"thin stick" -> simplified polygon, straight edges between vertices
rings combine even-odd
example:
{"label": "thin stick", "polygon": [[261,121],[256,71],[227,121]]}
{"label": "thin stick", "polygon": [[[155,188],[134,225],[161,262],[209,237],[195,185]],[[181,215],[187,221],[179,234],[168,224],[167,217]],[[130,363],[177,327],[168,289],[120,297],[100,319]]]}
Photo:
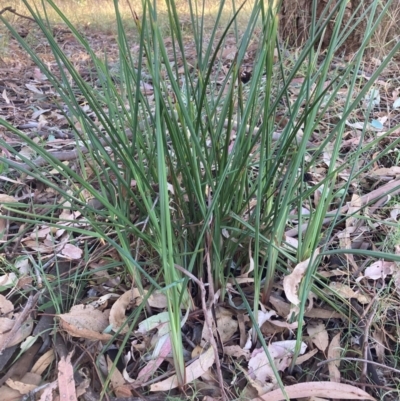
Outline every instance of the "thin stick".
{"label": "thin stick", "polygon": [[[400,179],[395,179],[397,180],[392,181],[365,195],[361,196],[361,205],[358,209],[353,212],[356,213],[360,211],[369,204],[380,198],[389,194],[393,196],[400,193]],[[346,214],[350,206],[346,205],[341,208],[328,212],[333,216],[328,217],[323,220],[323,224],[325,225],[333,220],[337,214]],[[300,227],[298,226],[285,232],[285,235],[289,237],[295,237],[301,233],[305,232],[308,226],[308,223],[303,223]]]}
{"label": "thin stick", "polygon": [[180,271],[184,274],[191,278],[199,287],[201,291],[202,307],[206,324],[208,328],[210,336],[210,343],[213,348],[215,357],[215,361],[219,385],[221,391],[221,395],[223,400],[228,400],[225,391],[223,384],[223,380],[220,360],[217,345],[213,333],[212,316],[212,312],[211,308],[214,303],[214,298],[209,299],[207,306],[206,297],[206,291],[204,283],[192,274],[182,267],[176,264],[174,266]]}
{"label": "thin stick", "polygon": [[361,362],[371,364],[381,367],[383,369],[387,369],[391,371],[395,372],[400,375],[400,370],[387,366],[377,362],[360,358],[344,357],[342,358],[334,358],[325,360],[318,363],[317,366],[320,366],[327,363],[339,360]]}
{"label": "thin stick", "polygon": [[[361,386],[362,385],[370,388],[387,390],[388,391],[392,391],[395,389],[388,386],[382,386],[376,385],[369,383],[362,383],[358,381],[356,382],[353,380],[349,380],[342,378],[341,377],[341,382],[353,385],[353,386],[356,384]],[[330,380],[331,376],[330,375],[322,373],[320,373],[321,376],[325,378],[329,378]]]}
{"label": "thin stick", "polygon": [[1,15],[7,11],[8,11],[22,18],[24,18],[34,22],[37,22],[34,19],[28,16],[23,15],[18,13],[15,9],[10,6],[4,8],[0,11],[0,15]]}

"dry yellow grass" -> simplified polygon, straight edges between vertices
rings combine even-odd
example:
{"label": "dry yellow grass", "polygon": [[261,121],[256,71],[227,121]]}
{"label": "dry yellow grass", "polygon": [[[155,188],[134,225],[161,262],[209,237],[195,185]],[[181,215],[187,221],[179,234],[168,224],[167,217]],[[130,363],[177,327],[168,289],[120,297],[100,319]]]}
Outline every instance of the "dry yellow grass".
{"label": "dry yellow grass", "polygon": [[[114,0],[54,0],[57,5],[68,19],[77,27],[110,34],[116,32]],[[377,57],[381,57],[388,52],[393,42],[399,39],[397,24],[400,13],[400,1],[393,1],[388,14],[385,18],[384,23],[379,26],[374,35],[368,53]],[[205,0],[204,7],[204,28],[206,32],[212,29],[215,25],[220,3],[210,0]],[[187,0],[176,0],[175,4],[182,23],[183,33],[191,31],[192,27],[189,8]],[[224,28],[236,10],[244,2],[227,1],[224,5],[219,25]],[[166,35],[170,32],[166,1],[157,1],[159,23]],[[236,21],[238,27],[246,26],[254,3],[254,0],[248,0],[244,5]],[[119,7],[128,29],[132,27],[133,32],[134,24],[131,11],[127,0],[120,0]],[[21,0],[15,0],[12,5],[19,14],[30,15]],[[62,22],[60,18],[49,6],[47,12],[51,23],[58,24]],[[13,13],[5,12],[6,17],[18,24],[25,21]],[[141,2],[132,1],[131,6],[140,17],[142,13]],[[0,0],[0,10],[10,6],[10,2],[6,0]],[[197,13],[201,16],[203,6],[202,1],[198,0],[197,5]],[[35,0],[31,2],[41,9],[41,0]],[[192,1],[194,7],[196,2]],[[364,0],[367,6],[368,1]],[[281,39],[285,42],[285,38]]]}
{"label": "dry yellow grass", "polygon": [[[114,4],[113,0],[55,0],[55,3],[69,20],[77,27],[82,27],[108,32],[116,30]],[[205,23],[205,30],[211,29],[215,25],[220,3],[209,0],[207,0],[204,7]],[[191,22],[189,6],[187,0],[177,0],[176,5],[177,11],[182,21],[182,26],[183,30],[191,28]],[[167,13],[167,6],[165,1],[157,1],[157,5],[159,17],[159,22],[165,30],[169,30],[169,25]],[[220,23],[224,27],[233,15],[235,10],[240,6],[240,2],[233,6],[232,2],[228,2],[224,5]],[[246,25],[253,6],[253,0],[245,3],[237,18],[238,27]],[[128,25],[133,22],[132,13],[128,1],[119,1],[119,8],[122,16]],[[18,13],[28,16],[29,13],[22,1],[16,1],[12,6]],[[48,6],[47,13],[51,23],[57,24],[62,22],[60,17],[56,14],[52,8]],[[140,16],[142,13],[142,7],[140,2],[131,2],[132,10]],[[8,0],[0,0],[0,10],[10,6]],[[6,12],[7,17],[15,21],[21,18],[11,13]],[[199,3],[197,11],[199,16],[203,13],[202,7]],[[40,9],[42,9],[41,1],[37,0],[33,2]]]}

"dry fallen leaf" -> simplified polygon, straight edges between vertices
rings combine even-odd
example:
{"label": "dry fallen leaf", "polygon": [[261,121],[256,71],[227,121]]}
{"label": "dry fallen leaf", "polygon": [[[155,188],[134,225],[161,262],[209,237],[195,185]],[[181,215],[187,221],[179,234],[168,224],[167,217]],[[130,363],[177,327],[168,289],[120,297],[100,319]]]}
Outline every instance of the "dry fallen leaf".
{"label": "dry fallen leaf", "polygon": [[113,369],[113,363],[109,357],[108,355],[107,357],[107,366],[113,391],[114,391],[116,396],[119,397],[123,397],[127,398],[132,396],[132,393],[127,384],[123,376],[119,370],[115,367]]}
{"label": "dry fallen leaf", "polygon": [[10,378],[6,382],[7,385],[14,390],[16,390],[21,394],[27,394],[31,391],[37,388],[38,386],[42,380],[41,376],[37,374],[29,372],[27,372],[23,377],[21,380],[14,380]]}
{"label": "dry fallen leaf", "polygon": [[4,316],[8,315],[14,311],[14,307],[11,301],[7,300],[4,296],[0,294],[0,315],[3,316]]}
{"label": "dry fallen leaf", "polygon": [[[110,315],[110,322],[114,331],[118,331],[124,324],[126,320],[126,311],[139,304],[143,298],[137,288],[132,288],[131,290],[127,291],[119,297],[111,308]],[[158,308],[165,308],[167,304],[167,300],[165,294],[156,292],[147,299],[151,307]],[[127,325],[120,331],[121,334],[125,334],[129,331],[129,326]],[[144,295],[148,292],[144,290],[143,295]]]}
{"label": "dry fallen leaf", "polygon": [[0,391],[1,399],[3,401],[16,401],[21,399],[22,398],[22,394],[19,391],[12,389],[6,385],[4,385],[0,387]]}
{"label": "dry fallen leaf", "polygon": [[320,322],[319,323],[311,322],[310,322],[307,327],[307,332],[310,337],[312,342],[316,345],[318,349],[324,352],[328,346],[329,342],[329,338],[328,333],[325,328],[324,324]]}
{"label": "dry fallen leaf", "polygon": [[366,304],[370,302],[370,300],[367,296],[354,291],[348,286],[344,284],[337,282],[331,282],[329,285],[333,292],[335,292],[344,298],[348,299],[351,298],[355,298],[362,304]]}
{"label": "dry fallen leaf", "polygon": [[400,166],[393,166],[389,168],[381,168],[374,170],[371,171],[371,174],[377,176],[395,176],[400,175]]}
{"label": "dry fallen leaf", "polygon": [[287,298],[292,304],[296,305],[300,305],[300,300],[298,296],[298,290],[302,279],[307,269],[313,262],[319,253],[319,248],[314,252],[313,259],[309,258],[306,260],[299,263],[294,269],[292,273],[284,277],[283,284],[284,291]]}
{"label": "dry fallen leaf", "polygon": [[[19,314],[14,314],[15,320],[12,320],[13,323],[11,329],[4,333],[0,334],[0,345],[6,344],[5,348],[8,348],[12,346],[20,343],[30,335],[33,329],[34,322],[33,319],[28,318],[19,326],[17,331],[13,334],[11,339],[9,339],[9,333],[14,327],[15,322],[18,318]],[[1,321],[4,323],[4,320]]]}
{"label": "dry fallen leaf", "polygon": [[71,336],[86,338],[92,340],[99,340],[106,341],[113,337],[109,334],[104,334],[103,332],[107,327],[109,323],[108,320],[108,313],[96,309],[91,305],[84,305],[80,304],[72,307],[69,313],[58,315],[60,319],[60,327],[67,331]]}
{"label": "dry fallen leaf", "polygon": [[24,241],[21,241],[25,246],[30,248],[38,252],[46,254],[49,253],[53,253],[55,248],[55,246],[53,245],[49,246],[43,243],[39,243],[38,241],[32,240],[28,240]]}
{"label": "dry fallen leaf", "polygon": [[71,361],[71,354],[69,354],[65,357],[61,357],[61,358],[58,364],[58,381],[60,397],[61,400],[78,401],[76,396],[75,387],[75,382],[73,368]]}
{"label": "dry fallen leaf", "polygon": [[340,344],[340,332],[335,335],[332,339],[328,349],[328,359],[336,359],[328,362],[329,373],[331,383],[332,382],[340,383],[340,379],[341,375],[339,370],[340,360],[339,361],[341,351]]}
{"label": "dry fallen leaf", "polygon": [[[215,358],[214,350],[211,346],[207,351],[200,355],[200,357],[191,364],[185,368],[185,376],[186,380],[185,385],[193,381],[201,376],[207,372],[209,368],[213,365]],[[177,387],[178,387],[178,383],[177,376],[173,375],[167,379],[157,383],[150,385],[150,392],[163,391],[168,391]]]}
{"label": "dry fallen leaf", "polygon": [[300,365],[305,362],[311,358],[317,353],[319,352],[317,348],[314,348],[314,349],[310,351],[303,355],[299,356],[296,360],[296,365]]}
{"label": "dry fallen leaf", "polygon": [[[275,382],[276,380],[267,356],[263,348],[258,348],[253,350],[248,363],[249,375],[252,379],[255,379],[262,383],[269,381]],[[296,340],[288,340],[284,341],[279,341],[271,343],[268,347],[269,354],[274,361],[276,368],[281,371],[287,368],[291,362],[296,343]],[[304,354],[307,347],[305,343],[301,344],[300,354]]]}
{"label": "dry fallen leaf", "polygon": [[0,194],[0,204],[5,203],[18,203],[18,201],[15,197],[4,194]]}
{"label": "dry fallen leaf", "polygon": [[[301,383],[285,387],[285,391],[289,398],[294,398],[296,399],[310,397],[324,397],[334,399],[359,400],[370,400],[375,401],[375,398],[374,398],[364,391],[356,387],[347,384],[326,382],[308,382],[306,383]],[[280,401],[286,399],[280,388],[250,401],[258,401],[262,400],[269,401]]]}
{"label": "dry fallen leaf", "polygon": [[66,256],[70,259],[76,260],[82,258],[82,255],[83,251],[79,248],[71,244],[66,244],[62,250],[61,253],[65,256]]}
{"label": "dry fallen leaf", "polygon": [[136,305],[136,299],[140,296],[139,292],[137,288],[133,288],[132,290],[127,291],[119,297],[117,301],[112,305],[110,312],[109,320],[112,327],[113,331],[117,331],[121,329],[120,333],[121,334],[126,334],[129,330],[129,325],[125,325],[122,329],[120,328],[126,323],[126,311],[130,309]]}
{"label": "dry fallen leaf", "polygon": [[250,351],[246,349],[246,350],[242,348],[238,345],[234,345],[230,346],[225,346],[224,349],[224,354],[230,356],[237,358],[244,357],[247,361],[250,357]]}
{"label": "dry fallen leaf", "polygon": [[310,310],[305,312],[305,317],[319,319],[326,319],[341,318],[343,317],[340,313],[333,310],[326,309],[320,308],[314,308]]}
{"label": "dry fallen leaf", "polygon": [[374,342],[372,346],[375,350],[376,352],[378,361],[383,364],[384,362],[385,355],[384,336],[384,331],[379,329],[372,331],[372,336],[374,340]]}
{"label": "dry fallen leaf", "polygon": [[225,308],[218,307],[216,312],[217,318],[217,326],[220,337],[222,344],[230,340],[236,332],[238,328],[238,324],[237,320],[233,319],[233,313],[229,310]]}
{"label": "dry fallen leaf", "polygon": [[55,357],[53,349],[50,349],[38,359],[34,365],[31,370],[32,373],[35,373],[39,375],[42,375],[43,373],[48,367],[55,359]]}
{"label": "dry fallen leaf", "polygon": [[364,272],[364,277],[367,278],[374,279],[372,280],[384,279],[389,275],[394,274],[392,273],[396,270],[396,266],[395,263],[391,262],[380,261],[376,261],[366,268]]}

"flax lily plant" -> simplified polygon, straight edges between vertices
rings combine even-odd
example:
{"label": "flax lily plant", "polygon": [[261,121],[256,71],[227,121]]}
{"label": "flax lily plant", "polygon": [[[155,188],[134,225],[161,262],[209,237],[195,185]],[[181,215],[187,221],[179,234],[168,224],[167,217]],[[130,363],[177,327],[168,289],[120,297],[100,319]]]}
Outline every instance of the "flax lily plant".
{"label": "flax lily plant", "polygon": [[[312,21],[307,41],[295,54],[287,53],[278,37],[280,2],[255,0],[251,8],[234,5],[227,24],[224,14],[227,4],[222,0],[214,18],[214,27],[205,31],[207,2],[187,0],[192,29],[183,33],[180,14],[174,0],[159,1],[143,0],[140,9],[133,9],[129,18],[135,22],[135,51],[116,0],[115,9],[119,55],[114,76],[106,55],[96,55],[85,38],[64,15],[54,2],[49,0],[37,8],[24,1],[51,48],[58,70],[56,74],[4,17],[0,17],[54,88],[57,102],[64,111],[76,140],[79,172],[5,120],[0,123],[34,150],[41,161],[28,159],[10,144],[1,143],[8,152],[0,157],[2,165],[32,178],[59,194],[60,202],[40,216],[33,215],[27,205],[7,206],[19,219],[32,226],[41,222],[61,228],[60,211],[66,208],[79,212],[88,224],[82,227],[81,220],[63,227],[78,235],[92,236],[106,242],[117,250],[132,281],[143,291],[142,282],[167,294],[174,365],[180,386],[186,383],[181,330],[188,312],[197,301],[189,292],[189,276],[174,268],[177,264],[215,290],[221,290],[220,299],[226,301],[228,284],[234,284],[244,266],[252,266],[248,275],[254,279],[254,303],[244,302],[255,325],[260,302],[267,304],[277,278],[289,273],[295,265],[308,259],[312,260],[299,289],[298,344],[301,344],[303,315],[309,291],[319,291],[314,285],[316,270],[332,227],[324,228],[323,223],[336,193],[346,190],[361,171],[349,168],[377,142],[363,144],[341,165],[331,163],[324,178],[316,184],[305,183],[304,176],[317,165],[326,146],[330,145],[332,161],[338,157],[346,120],[360,104],[382,70],[399,47],[399,42],[366,84],[353,96],[364,51],[372,34],[384,15],[375,13],[379,1],[373,1],[361,16],[343,22],[347,1],[328,2],[321,18],[317,18],[317,0],[313,0]],[[48,16],[49,9],[57,13],[90,57],[96,79],[85,81],[53,37]],[[342,71],[332,70],[332,61],[350,33],[364,20],[368,21],[364,39],[352,61]],[[319,143],[312,136],[344,86],[348,89],[345,101],[335,123]],[[243,66],[249,45],[257,43],[250,82],[242,80]],[[293,224],[290,215],[297,211],[297,247],[290,245],[285,233]],[[225,45],[232,36],[237,40],[235,54],[228,64],[222,55]],[[138,260],[137,254],[147,257],[160,267],[156,275]],[[329,47],[321,48],[327,25],[334,23]],[[303,78],[295,96],[290,90],[290,84],[298,76]],[[338,174],[345,169],[350,171],[347,183],[338,180]],[[247,25],[238,25],[237,20],[244,11],[248,12]],[[165,22],[159,18],[168,18],[170,42],[165,41]],[[278,130],[277,115],[283,115],[287,123]],[[318,205],[310,200],[316,192],[320,193]],[[304,203],[310,208],[308,216],[301,213]],[[189,58],[188,49],[195,50],[195,61]],[[261,335],[260,330],[254,330],[254,336]]]}

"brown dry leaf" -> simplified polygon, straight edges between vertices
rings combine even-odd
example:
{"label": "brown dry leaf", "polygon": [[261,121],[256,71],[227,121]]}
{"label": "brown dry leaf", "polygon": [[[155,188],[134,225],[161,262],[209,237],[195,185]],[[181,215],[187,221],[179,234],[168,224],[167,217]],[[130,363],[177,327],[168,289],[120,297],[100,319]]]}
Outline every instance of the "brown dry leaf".
{"label": "brown dry leaf", "polygon": [[89,329],[81,328],[75,326],[66,322],[67,321],[61,321],[59,326],[69,334],[74,337],[84,338],[89,340],[96,341],[107,341],[111,340],[113,336],[110,334],[103,333],[99,333]]}
{"label": "brown dry leaf", "polygon": [[356,298],[360,303],[365,304],[369,303],[371,300],[364,295],[359,293],[357,293],[354,291],[348,286],[344,284],[336,282],[332,282],[328,285],[332,290],[334,292],[338,294],[344,298],[348,299],[352,298]]}
{"label": "brown dry leaf", "polygon": [[[291,303],[295,305],[299,305],[300,301],[298,297],[298,290],[302,279],[308,267],[315,261],[310,259],[312,258],[308,258],[308,259],[299,263],[294,269],[292,273],[284,277],[283,284],[284,291],[287,298]],[[319,247],[314,253],[313,258],[315,259],[319,253]]]}
{"label": "brown dry leaf", "polygon": [[247,361],[250,357],[250,350],[244,349],[237,345],[234,345],[230,346],[225,346],[224,349],[224,354],[230,356],[237,358],[244,357]]}
{"label": "brown dry leaf", "polygon": [[129,388],[126,384],[126,382],[123,376],[119,370],[118,370],[115,366],[113,370],[113,363],[109,357],[108,355],[107,358],[107,364],[108,372],[110,376],[110,379],[112,386],[114,392],[117,397],[131,397],[132,393]]}
{"label": "brown dry leaf", "polygon": [[67,331],[71,336],[85,338],[93,340],[99,340],[106,341],[113,337],[109,334],[105,334],[101,333],[108,327],[108,313],[96,309],[91,305],[84,305],[80,304],[72,307],[69,313],[58,315],[60,319],[60,327]]}
{"label": "brown dry leaf", "polygon": [[314,349],[310,351],[303,355],[299,356],[296,360],[296,365],[300,365],[305,362],[311,358],[317,353],[319,352],[317,348],[314,348]]}
{"label": "brown dry leaf", "polygon": [[[372,263],[370,266],[365,269],[364,273],[364,277],[367,278],[374,279],[372,280],[384,279],[389,275],[393,274],[393,273],[396,269],[396,264],[392,262],[377,261],[377,262]],[[360,277],[357,281],[361,279],[363,277]]]}
{"label": "brown dry leaf", "polygon": [[[167,298],[165,294],[158,290],[152,292],[148,299],[148,304],[153,308],[165,309],[167,306]],[[144,289],[144,295],[146,295],[148,291]]]}
{"label": "brown dry leaf", "polygon": [[46,238],[49,234],[51,230],[50,227],[45,227],[40,229],[38,228],[34,229],[30,234],[29,236],[33,241]]}
{"label": "brown dry leaf", "polygon": [[[364,391],[356,387],[347,384],[326,382],[309,382],[305,383],[301,383],[285,387],[285,391],[289,398],[321,397],[336,399],[357,400],[370,400],[375,401],[375,398],[374,398]],[[286,399],[280,388],[250,401],[258,401],[262,400],[269,401],[280,401]]]}
{"label": "brown dry leaf", "polygon": [[[33,319],[26,319],[21,325],[18,329],[13,335],[12,339],[9,341],[8,339],[10,331],[0,334],[0,344],[7,344],[5,348],[8,348],[12,346],[20,343],[30,335],[33,329]],[[19,315],[19,313],[14,315],[14,318],[17,319]],[[13,328],[15,323],[14,323],[12,327]]]}
{"label": "brown dry leaf", "polygon": [[381,168],[374,170],[371,171],[371,174],[377,176],[395,176],[400,175],[400,166],[393,166],[389,168]]}
{"label": "brown dry leaf", "polygon": [[290,330],[294,330],[298,328],[298,322],[289,323],[287,322],[276,320],[271,320],[265,323],[266,324],[268,323],[278,327]]}
{"label": "brown dry leaf", "polygon": [[[186,380],[185,385],[193,381],[201,376],[207,372],[209,368],[213,365],[215,358],[214,350],[211,346],[207,351],[200,355],[200,357],[191,364],[185,368],[185,376]],[[157,383],[150,385],[150,392],[163,391],[168,391],[174,388],[178,387],[178,383],[177,376],[173,375],[167,379]]]}
{"label": "brown dry leaf", "polygon": [[275,295],[271,295],[269,301],[272,305],[276,311],[278,315],[285,318],[289,315],[290,311],[290,304],[285,301],[284,299],[279,296]]}
{"label": "brown dry leaf", "polygon": [[[313,308],[310,310],[306,310],[304,314],[305,317],[309,317],[317,319],[327,319],[340,318],[342,315],[339,313],[332,310],[319,308]],[[290,313],[290,304],[280,297],[276,295],[271,295],[269,301],[276,311],[278,315],[286,318]]]}
{"label": "brown dry leaf", "polygon": [[4,194],[0,194],[0,204],[5,203],[18,203],[18,201],[15,197]]}
{"label": "brown dry leaf", "polygon": [[375,341],[373,345],[374,350],[375,349],[377,356],[377,358],[380,363],[384,363],[385,353],[384,338],[384,334],[383,330],[374,330],[372,334],[372,336]]}
{"label": "brown dry leaf", "polygon": [[10,331],[14,325],[15,323],[15,319],[10,318],[6,317],[0,317],[0,334],[4,334]]}
{"label": "brown dry leaf", "polygon": [[[143,298],[147,293],[149,291],[145,290],[143,292],[143,297],[140,294],[139,290],[137,288],[133,288],[120,296],[111,308],[110,315],[110,322],[112,325],[114,331],[118,331],[121,326],[125,323],[126,317],[125,315],[127,307],[128,308],[139,305]],[[166,309],[167,305],[167,299],[166,295],[159,291],[154,291],[149,297],[147,301],[152,308]],[[123,334],[127,333],[129,328],[125,326],[121,333]]]}
{"label": "brown dry leaf", "polygon": [[24,241],[21,241],[25,246],[34,250],[41,253],[53,253],[54,251],[55,246],[48,246],[43,243],[40,243],[34,240],[28,240]]}
{"label": "brown dry leaf", "polygon": [[11,389],[11,388],[6,385],[4,385],[0,387],[0,392],[1,400],[4,401],[17,401],[21,400],[22,396],[22,395],[19,391]]}
{"label": "brown dry leaf", "polygon": [[339,370],[340,360],[339,361],[341,351],[340,344],[340,332],[335,335],[332,339],[328,349],[328,359],[337,359],[332,361],[328,362],[330,381],[333,382],[340,383],[340,379],[341,375]]}
{"label": "brown dry leaf", "polygon": [[7,385],[14,390],[16,390],[21,394],[27,394],[31,391],[37,388],[38,386],[42,380],[41,376],[37,374],[31,372],[27,372],[23,377],[21,380],[17,380],[9,379],[6,382]]}
{"label": "brown dry leaf", "polygon": [[61,253],[69,258],[74,260],[81,259],[83,251],[79,248],[71,244],[66,244],[62,250]]}
{"label": "brown dry leaf", "polygon": [[[0,315],[3,316],[10,314],[12,314],[14,310],[14,308],[13,304],[2,295],[0,293]],[[12,315],[8,316],[11,317]]]}
{"label": "brown dry leaf", "polygon": [[41,375],[54,360],[55,359],[54,350],[50,349],[38,359],[34,365],[31,370],[32,373],[37,373],[35,374]]}
{"label": "brown dry leaf", "polygon": [[[120,330],[126,321],[126,311],[132,307],[136,305],[136,299],[140,296],[139,292],[137,288],[132,288],[134,289],[128,291],[121,295],[111,308],[110,312],[109,321],[112,326],[112,330],[116,332],[116,331]],[[120,334],[126,334],[129,330],[129,326],[126,324],[120,332]]]}
{"label": "brown dry leaf", "polygon": [[343,316],[338,312],[331,310],[320,308],[314,308],[309,311],[305,311],[305,317],[319,319],[325,319],[342,318]]}
{"label": "brown dry leaf", "polygon": [[[263,348],[257,348],[252,351],[248,366],[249,376],[253,379],[257,380],[261,383],[264,383],[268,381],[277,382],[267,356]],[[281,371],[285,369],[290,365],[296,344],[296,340],[288,340],[284,341],[277,341],[268,345],[268,350],[271,357],[274,360],[276,368]],[[301,344],[300,354],[304,354],[307,346],[303,341]]]}
{"label": "brown dry leaf", "polygon": [[218,307],[216,311],[217,321],[217,328],[222,344],[230,340],[236,332],[238,328],[238,321],[233,319],[233,313],[229,310],[224,308]]}
{"label": "brown dry leaf", "polygon": [[58,315],[58,317],[67,322],[80,328],[85,328],[90,329],[97,332],[101,332],[105,330],[108,324],[107,317],[105,313],[96,309],[91,305],[86,305],[80,304],[72,307],[69,313],[63,314]]}
{"label": "brown dry leaf", "polygon": [[311,339],[311,340],[315,345],[318,349],[324,352],[328,346],[329,342],[329,338],[328,333],[325,328],[324,324],[320,322],[316,323],[317,322],[310,322],[308,326],[307,327],[307,332]]}
{"label": "brown dry leaf", "polygon": [[74,401],[78,401],[76,396],[75,387],[75,382],[74,378],[73,367],[71,363],[71,353],[65,357],[61,357],[61,358],[58,364],[58,380],[60,399],[63,400]]}

